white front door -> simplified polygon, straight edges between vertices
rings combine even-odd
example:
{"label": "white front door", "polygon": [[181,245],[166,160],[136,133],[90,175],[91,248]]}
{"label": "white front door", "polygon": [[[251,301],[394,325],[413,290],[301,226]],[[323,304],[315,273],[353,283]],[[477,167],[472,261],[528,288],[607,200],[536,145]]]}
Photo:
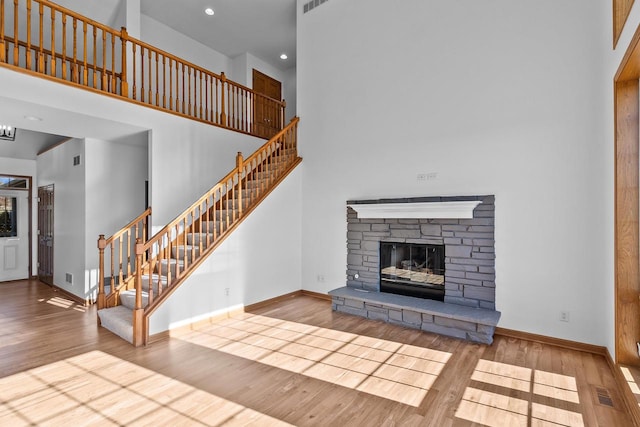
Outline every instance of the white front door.
{"label": "white front door", "polygon": [[29,260],[28,253],[29,248],[28,241],[28,192],[16,190],[0,190],[0,281],[4,281],[24,279],[29,278],[28,264]]}

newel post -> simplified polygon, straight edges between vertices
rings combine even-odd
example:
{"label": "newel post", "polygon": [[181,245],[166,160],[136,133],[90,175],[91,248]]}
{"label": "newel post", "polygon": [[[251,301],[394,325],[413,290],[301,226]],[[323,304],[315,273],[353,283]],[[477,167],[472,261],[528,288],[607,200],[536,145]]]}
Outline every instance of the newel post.
{"label": "newel post", "polygon": [[126,47],[127,45],[128,35],[127,31],[125,27],[121,27],[121,34],[120,36],[122,44],[121,54],[122,58],[121,75],[121,96],[129,97],[127,74],[128,74],[127,61],[127,51]]}
{"label": "newel post", "polygon": [[146,332],[144,329],[144,317],[143,319],[144,310],[142,306],[142,272],[144,248],[144,245],[141,238],[137,238],[135,248],[136,259],[135,282],[136,296],[135,303],[135,307],[133,311],[133,345],[137,347],[143,345],[145,340]]}
{"label": "newel post", "polygon": [[97,299],[98,309],[102,309],[105,308],[105,303],[104,280],[105,275],[104,270],[104,250],[106,246],[106,242],[105,238],[103,234],[101,234],[98,239],[97,244],[99,252],[99,276],[98,295]]}
{"label": "newel post", "polygon": [[220,77],[221,81],[221,104],[220,123],[222,126],[226,126],[226,122],[225,103],[225,90],[227,78],[224,72],[222,72]]}
{"label": "newel post", "polygon": [[240,218],[243,211],[243,196],[242,192],[243,178],[243,172],[244,168],[243,161],[243,156],[241,152],[237,152],[236,165],[238,176],[238,192],[237,190],[238,198],[238,212]]}
{"label": "newel post", "polygon": [[299,118],[297,117],[295,117],[291,120],[294,121],[295,119],[295,123],[293,131],[293,147],[294,147],[296,151],[296,156],[298,152],[297,149],[297,142],[298,134]]}

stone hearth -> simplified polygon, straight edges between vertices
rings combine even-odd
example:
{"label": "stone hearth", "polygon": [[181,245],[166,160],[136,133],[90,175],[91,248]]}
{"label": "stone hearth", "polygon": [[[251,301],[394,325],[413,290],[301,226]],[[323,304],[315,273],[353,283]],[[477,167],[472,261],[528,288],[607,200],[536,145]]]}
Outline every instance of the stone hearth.
{"label": "stone hearth", "polygon": [[[494,196],[468,196],[464,197],[442,197],[349,201],[347,211],[348,228],[347,287],[331,291],[334,310],[412,327],[487,344],[492,342],[494,330],[500,316],[495,306]],[[381,241],[389,242],[445,245],[445,293],[444,302],[384,293],[380,292],[379,248]],[[442,206],[474,201],[476,206],[468,215],[455,213],[458,217],[444,218],[438,209]],[[438,206],[434,214],[415,214],[415,218],[408,217],[411,205],[427,211],[430,203]],[[375,214],[366,214],[370,208],[375,210],[377,204],[384,205],[380,212],[389,212],[390,217],[382,218]],[[366,217],[359,217],[356,210]]]}

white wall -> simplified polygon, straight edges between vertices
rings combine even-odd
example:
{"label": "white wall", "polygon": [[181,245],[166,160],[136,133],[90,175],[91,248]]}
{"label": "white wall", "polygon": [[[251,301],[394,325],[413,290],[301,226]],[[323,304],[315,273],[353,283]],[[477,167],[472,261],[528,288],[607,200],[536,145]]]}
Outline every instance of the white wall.
{"label": "white wall", "polygon": [[245,159],[264,143],[263,140],[209,125],[184,119],[163,113],[156,113],[160,116],[153,124],[151,151],[151,191],[153,203],[153,214],[152,218],[154,226],[162,226],[171,220],[194,202],[235,167],[236,152],[243,152]]}
{"label": "white wall", "polygon": [[[533,3],[498,0],[489,5],[469,0],[453,2],[402,1],[390,8],[382,0],[356,0],[328,3],[306,15],[298,11],[298,112],[301,117],[300,140],[303,165],[302,288],[323,293],[346,283],[346,200],[362,198],[492,194],[496,195],[496,304],[502,314],[501,327],[601,345],[612,345],[612,224],[611,136],[604,121],[607,77],[603,63],[610,44],[610,14],[597,2],[543,0]],[[437,179],[418,184],[416,174],[437,172]],[[559,322],[561,310],[570,310],[571,322]],[[318,274],[325,276],[325,283],[315,281]]]}
{"label": "white wall", "polygon": [[86,251],[85,256],[84,293],[90,296],[97,294],[98,276],[98,260],[97,239],[100,234],[104,234],[107,238],[142,213],[145,209],[145,182],[148,178],[148,138],[147,131],[127,139],[113,142],[87,138],[85,146],[85,213],[86,217],[84,238]]}
{"label": "white wall", "polygon": [[0,157],[0,174],[7,175],[15,175],[28,176],[32,177],[32,188],[31,192],[32,200],[32,222],[33,226],[32,237],[32,268],[31,275],[37,275],[37,243],[38,243],[36,230],[37,226],[37,166],[35,160],[31,160],[7,158]]}
{"label": "white wall", "polygon": [[[84,272],[85,258],[85,144],[83,139],[72,139],[38,156],[37,160],[38,176],[37,186],[54,184],[54,274],[53,281],[55,285],[82,298],[85,296]],[[81,165],[73,166],[73,158],[79,155],[81,159]],[[73,284],[66,283],[66,273],[71,273],[73,277]]]}
{"label": "white wall", "polygon": [[141,39],[152,45],[208,70],[218,74],[222,72],[229,73],[231,61],[227,56],[212,49],[199,42],[184,35],[161,23],[146,15],[141,14]]}
{"label": "white wall", "polygon": [[285,124],[287,124],[291,119],[297,115],[297,88],[296,67],[292,67],[285,72],[285,79],[283,82],[283,97],[286,101],[286,105]]}
{"label": "white wall", "polygon": [[[240,225],[187,280],[150,318],[150,335],[191,323],[231,309],[258,302],[292,292],[300,289],[301,197],[301,171],[299,166]],[[229,296],[225,292],[225,288],[229,288]]]}

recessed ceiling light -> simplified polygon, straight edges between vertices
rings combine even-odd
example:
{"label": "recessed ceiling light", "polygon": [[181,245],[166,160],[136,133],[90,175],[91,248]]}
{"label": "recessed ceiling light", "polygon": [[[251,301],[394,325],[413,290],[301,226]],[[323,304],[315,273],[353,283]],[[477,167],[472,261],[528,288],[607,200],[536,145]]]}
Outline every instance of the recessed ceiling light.
{"label": "recessed ceiling light", "polygon": [[283,52],[280,56],[280,59],[285,60],[289,57],[284,53]]}
{"label": "recessed ceiling light", "polygon": [[215,12],[214,11],[211,7],[209,7],[204,10],[204,11],[207,15],[212,16],[213,16]]}
{"label": "recessed ceiling light", "polygon": [[40,118],[41,117],[26,115],[28,116],[24,116],[24,119],[31,121],[41,121],[44,119]]}

